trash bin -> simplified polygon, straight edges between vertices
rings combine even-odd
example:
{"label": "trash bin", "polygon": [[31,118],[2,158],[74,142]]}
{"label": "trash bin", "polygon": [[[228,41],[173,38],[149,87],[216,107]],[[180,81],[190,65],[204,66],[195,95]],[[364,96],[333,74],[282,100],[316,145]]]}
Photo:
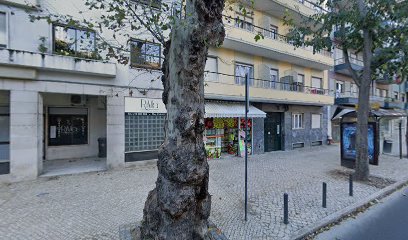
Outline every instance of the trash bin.
{"label": "trash bin", "polygon": [[106,138],[98,138],[98,157],[101,158],[105,158],[107,153]]}
{"label": "trash bin", "polygon": [[392,149],[392,145],[393,141],[391,140],[384,140],[383,145],[383,153],[391,153]]}

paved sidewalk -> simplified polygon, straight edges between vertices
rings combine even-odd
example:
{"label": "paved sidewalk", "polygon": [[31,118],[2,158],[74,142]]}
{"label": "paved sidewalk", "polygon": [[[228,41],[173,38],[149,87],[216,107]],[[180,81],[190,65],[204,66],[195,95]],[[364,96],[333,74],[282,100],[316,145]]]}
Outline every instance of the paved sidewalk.
{"label": "paved sidewalk", "polygon": [[[346,176],[340,174],[345,170],[339,166],[339,148],[334,146],[287,152],[277,152],[252,156],[249,161],[249,222],[243,222],[244,172],[244,160],[240,158],[227,157],[223,159],[210,161],[210,192],[213,196],[212,213],[211,218],[231,240],[248,239],[289,239],[292,234],[324,217],[361,200],[378,191],[377,187],[355,182],[354,197],[348,197],[348,184]],[[118,239],[119,226],[141,220],[143,206],[149,190],[153,189],[157,174],[155,163],[144,166],[133,167],[122,170],[57,177],[7,185],[0,185],[0,239],[82,239]],[[371,166],[372,174],[396,181],[404,178],[407,174],[408,160],[382,155],[379,167]],[[283,225],[282,220],[283,192],[289,193],[289,225]],[[328,200],[326,209],[321,208],[321,185],[323,181],[328,182]],[[384,186],[392,182],[384,182]]]}

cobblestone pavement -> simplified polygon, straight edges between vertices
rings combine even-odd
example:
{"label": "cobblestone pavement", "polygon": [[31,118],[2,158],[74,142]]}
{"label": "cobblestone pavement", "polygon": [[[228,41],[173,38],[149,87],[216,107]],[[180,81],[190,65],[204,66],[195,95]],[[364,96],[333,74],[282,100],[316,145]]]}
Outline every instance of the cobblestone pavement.
{"label": "cobblestone pavement", "polygon": [[[287,152],[277,152],[252,156],[249,160],[249,204],[248,221],[244,223],[244,159],[230,157],[210,161],[210,191],[213,201],[211,218],[224,232],[229,239],[289,239],[292,234],[324,217],[360,200],[377,191],[378,188],[355,182],[354,197],[348,197],[348,183],[346,178],[332,173],[335,169],[342,170],[339,164],[339,148],[334,146],[330,146]],[[123,170],[83,174],[50,178],[41,178],[35,181],[25,182],[6,185],[0,185],[0,239],[14,240],[41,239],[79,239],[83,240],[106,239],[118,239],[119,226],[141,220],[143,206],[149,190],[153,188],[157,173],[155,164],[148,164],[144,166],[131,167]],[[371,167],[372,174],[400,181],[407,173],[408,160],[382,155],[379,167]],[[283,192],[289,193],[289,226],[282,223]],[[321,208],[321,185],[324,180],[328,185],[327,209]]]}

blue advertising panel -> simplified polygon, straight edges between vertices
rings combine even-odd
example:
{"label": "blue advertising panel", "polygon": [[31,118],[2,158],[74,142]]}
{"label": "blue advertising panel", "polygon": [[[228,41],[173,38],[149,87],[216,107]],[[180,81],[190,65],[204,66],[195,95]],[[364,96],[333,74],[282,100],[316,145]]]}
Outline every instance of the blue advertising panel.
{"label": "blue advertising panel", "polygon": [[[356,138],[357,130],[356,123],[343,123],[342,126],[341,150],[342,152],[342,159],[351,160],[355,161],[356,157]],[[376,164],[376,144],[375,124],[370,123],[368,126],[368,156],[370,164]]]}

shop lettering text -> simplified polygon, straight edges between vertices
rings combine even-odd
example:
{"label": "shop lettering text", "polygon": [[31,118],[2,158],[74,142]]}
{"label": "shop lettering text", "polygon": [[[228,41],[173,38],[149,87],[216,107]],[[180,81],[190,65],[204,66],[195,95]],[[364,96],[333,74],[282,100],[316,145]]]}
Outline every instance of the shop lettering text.
{"label": "shop lettering text", "polygon": [[147,110],[158,110],[159,108],[159,104],[153,100],[151,100],[141,99],[141,108]]}

